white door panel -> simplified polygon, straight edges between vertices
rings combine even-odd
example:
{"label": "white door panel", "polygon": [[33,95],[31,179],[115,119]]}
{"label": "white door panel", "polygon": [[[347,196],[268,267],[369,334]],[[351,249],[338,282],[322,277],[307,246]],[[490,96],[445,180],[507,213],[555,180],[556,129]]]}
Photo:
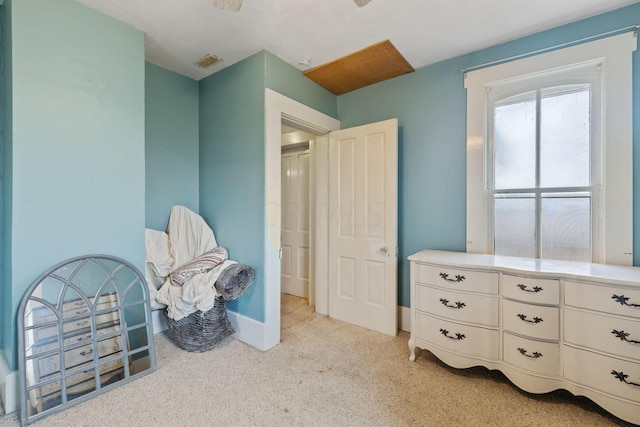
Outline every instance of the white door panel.
{"label": "white door panel", "polygon": [[281,286],[283,292],[305,298],[309,298],[309,160],[309,149],[299,151],[285,152],[281,157],[282,214],[281,237],[282,256],[281,263]]}
{"label": "white door panel", "polygon": [[329,189],[330,211],[329,238],[329,313],[332,317],[392,335],[397,333],[397,261],[396,257],[397,237],[397,120],[393,120],[332,132],[329,145],[330,182]]}

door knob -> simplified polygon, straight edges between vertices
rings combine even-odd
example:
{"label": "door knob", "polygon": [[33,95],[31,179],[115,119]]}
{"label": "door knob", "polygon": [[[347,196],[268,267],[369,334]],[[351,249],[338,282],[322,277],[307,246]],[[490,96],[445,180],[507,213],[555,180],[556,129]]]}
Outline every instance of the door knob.
{"label": "door knob", "polygon": [[388,252],[388,248],[387,247],[383,247],[379,249],[378,253],[382,255],[387,255]]}

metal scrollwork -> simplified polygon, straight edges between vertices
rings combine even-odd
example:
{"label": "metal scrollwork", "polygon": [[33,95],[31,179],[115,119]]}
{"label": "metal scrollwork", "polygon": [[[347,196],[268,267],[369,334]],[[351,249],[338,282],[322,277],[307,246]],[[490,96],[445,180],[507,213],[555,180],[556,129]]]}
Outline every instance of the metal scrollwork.
{"label": "metal scrollwork", "polygon": [[528,352],[526,349],[522,348],[517,348],[518,351],[524,356],[530,358],[535,359],[539,358],[543,356],[542,353],[536,352],[531,353],[533,354],[528,354]]}
{"label": "metal scrollwork", "polygon": [[620,372],[613,370],[612,369],[611,374],[622,382],[626,383],[626,384],[638,387],[640,387],[640,383],[629,381],[626,379],[630,376],[626,374],[624,374],[621,370]]}
{"label": "metal scrollwork", "polygon": [[624,306],[625,305],[631,307],[640,307],[640,304],[630,303],[628,303],[630,297],[626,297],[623,295],[617,295],[613,294],[611,298],[615,300],[617,302]]}
{"label": "metal scrollwork", "polygon": [[611,333],[621,340],[624,341],[635,344],[640,344],[640,341],[636,340],[631,340],[627,338],[630,336],[630,333],[625,332],[622,330],[618,331],[618,330],[613,329]]}
{"label": "metal scrollwork", "polygon": [[450,282],[459,283],[465,280],[465,276],[460,275],[456,275],[455,278],[449,278],[449,274],[447,273],[439,273],[439,276],[444,280]]}
{"label": "metal scrollwork", "polygon": [[542,292],[543,288],[538,286],[534,286],[532,289],[528,289],[528,286],[524,284],[518,284],[517,287],[523,291],[525,292],[534,293]]}
{"label": "metal scrollwork", "polygon": [[448,330],[441,328],[440,331],[446,338],[457,341],[460,341],[466,338],[464,334],[459,333],[455,333],[455,336],[450,336]]}
{"label": "metal scrollwork", "polygon": [[528,323],[537,324],[543,321],[543,319],[539,317],[534,317],[533,320],[531,320],[527,319],[527,315],[522,314],[518,314],[517,317],[521,319],[523,321]]}
{"label": "metal scrollwork", "polygon": [[446,298],[441,298],[439,301],[446,307],[456,309],[461,309],[465,307],[467,305],[463,302],[458,301],[453,304],[454,305],[449,304],[449,300],[445,299]]}

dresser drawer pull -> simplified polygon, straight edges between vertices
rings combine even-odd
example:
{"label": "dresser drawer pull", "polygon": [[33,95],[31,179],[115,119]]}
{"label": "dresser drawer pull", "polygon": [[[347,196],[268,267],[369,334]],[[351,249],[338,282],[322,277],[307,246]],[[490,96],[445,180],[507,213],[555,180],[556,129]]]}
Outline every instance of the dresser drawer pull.
{"label": "dresser drawer pull", "polygon": [[640,307],[640,304],[631,303],[627,303],[630,298],[631,297],[626,297],[623,295],[619,295],[619,296],[614,294],[611,298],[615,300],[624,306],[624,305],[632,307]]}
{"label": "dresser drawer pull", "polygon": [[453,304],[455,305],[450,305],[448,300],[444,298],[441,298],[440,301],[445,307],[456,309],[461,309],[465,307],[467,305],[463,302],[458,301]]}
{"label": "dresser drawer pull", "polygon": [[539,317],[534,317],[533,320],[531,320],[527,319],[527,315],[522,314],[518,314],[517,317],[521,319],[523,321],[528,323],[537,324],[543,321],[543,319]]}
{"label": "dresser drawer pull", "polygon": [[613,329],[611,333],[615,335],[615,336],[623,341],[624,341],[635,344],[640,344],[640,341],[636,340],[631,340],[627,338],[630,334],[631,333],[627,333],[622,330],[618,331],[614,329]]}
{"label": "dresser drawer pull", "polygon": [[456,275],[454,279],[449,278],[449,274],[447,273],[439,273],[439,276],[444,280],[450,282],[459,283],[465,280],[465,276],[460,275]]}
{"label": "dresser drawer pull", "polygon": [[539,358],[543,356],[542,353],[537,352],[533,352],[530,356],[530,354],[526,354],[528,353],[526,349],[522,348],[517,348],[518,352],[519,352],[524,356],[528,358],[535,359]]}
{"label": "dresser drawer pull", "polygon": [[624,374],[621,370],[620,372],[613,370],[612,369],[611,374],[622,382],[631,385],[638,387],[640,387],[640,383],[633,382],[629,381],[626,379],[630,376],[626,374]]}
{"label": "dresser drawer pull", "polygon": [[450,336],[448,330],[444,329],[441,328],[440,331],[446,338],[453,340],[458,341],[462,340],[466,338],[464,334],[459,333],[455,333],[455,336]]}
{"label": "dresser drawer pull", "polygon": [[92,352],[93,354],[93,349],[91,349],[89,350],[80,352],[79,354],[82,356],[87,356],[91,354]]}
{"label": "dresser drawer pull", "polygon": [[533,289],[526,289],[529,287],[525,284],[519,284],[516,286],[524,292],[533,293],[537,293],[542,291],[544,289],[543,288],[538,286],[534,286]]}

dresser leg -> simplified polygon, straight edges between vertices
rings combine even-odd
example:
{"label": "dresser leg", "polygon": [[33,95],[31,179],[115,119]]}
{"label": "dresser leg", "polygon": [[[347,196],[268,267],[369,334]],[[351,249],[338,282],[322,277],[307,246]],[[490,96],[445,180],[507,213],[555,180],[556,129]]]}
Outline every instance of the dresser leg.
{"label": "dresser leg", "polygon": [[408,342],[408,345],[410,352],[409,360],[413,362],[415,361],[415,340],[413,336],[411,336]]}

